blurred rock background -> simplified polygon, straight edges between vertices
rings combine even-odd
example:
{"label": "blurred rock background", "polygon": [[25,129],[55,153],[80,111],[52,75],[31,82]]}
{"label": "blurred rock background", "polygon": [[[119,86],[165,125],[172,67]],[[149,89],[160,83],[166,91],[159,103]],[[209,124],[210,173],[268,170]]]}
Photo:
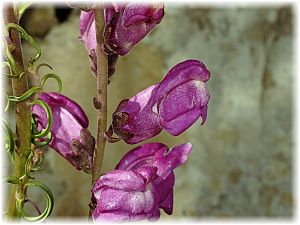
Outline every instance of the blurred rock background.
{"label": "blurred rock background", "polygon": [[[148,141],[159,141],[171,146],[186,142],[193,143],[193,151],[187,163],[176,171],[174,206],[174,215],[170,217],[162,213],[163,218],[185,217],[191,218],[208,217],[292,217],[294,208],[293,183],[292,101],[294,30],[293,31],[294,12],[291,5],[264,6],[225,7],[194,5],[167,5],[165,17],[159,26],[142,42],[126,56],[119,58],[116,74],[112,78],[108,89],[109,117],[122,99],[129,98],[136,93],[161,80],[172,66],[186,59],[192,58],[202,60],[212,73],[208,86],[211,94],[207,121],[203,127],[198,123],[193,125],[187,132],[175,138],[165,132]],[[62,6],[36,4],[23,16],[22,23],[26,30],[36,38],[42,49],[42,56],[39,62],[47,62],[53,67],[56,74],[60,75],[63,82],[63,93],[78,102],[85,110],[90,120],[90,130],[95,134],[96,113],[91,102],[96,95],[96,80],[89,68],[88,54],[79,39],[79,11]],[[78,172],[54,151],[50,149],[46,154],[45,170],[37,177],[51,188],[55,197],[55,207],[52,217],[83,217],[87,215],[90,193],[91,177],[83,172]],[[134,147],[121,142],[106,145],[104,171],[112,170],[124,153]],[[32,49],[24,43],[24,54],[29,58],[33,53]],[[56,84],[49,81],[48,90],[56,91]],[[36,199],[42,199],[38,192],[32,192]]]}

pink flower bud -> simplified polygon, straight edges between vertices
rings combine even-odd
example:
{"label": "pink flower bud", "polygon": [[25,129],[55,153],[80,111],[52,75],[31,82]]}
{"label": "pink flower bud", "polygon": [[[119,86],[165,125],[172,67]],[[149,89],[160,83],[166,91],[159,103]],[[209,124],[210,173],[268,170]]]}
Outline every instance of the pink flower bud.
{"label": "pink flower bud", "polygon": [[[162,19],[164,15],[164,7],[160,4],[156,5],[150,4],[132,3],[122,4],[111,3],[105,5],[104,10],[105,27],[104,34],[104,43],[102,47],[104,51],[108,54],[108,72],[109,78],[115,72],[115,68],[118,55],[125,55],[155,27]],[[88,51],[91,65],[91,69],[96,75],[96,40],[95,17],[94,9],[93,8],[89,11],[81,11],[80,20],[80,38],[84,43]]]}
{"label": "pink flower bud", "polygon": [[162,4],[155,5],[149,4],[133,3],[129,3],[125,5],[119,5],[114,6],[114,13],[111,6],[109,9],[109,15],[105,29],[105,42],[108,48],[113,52],[119,55],[125,55],[140,41],[158,24],[160,23],[164,15],[164,8]]}

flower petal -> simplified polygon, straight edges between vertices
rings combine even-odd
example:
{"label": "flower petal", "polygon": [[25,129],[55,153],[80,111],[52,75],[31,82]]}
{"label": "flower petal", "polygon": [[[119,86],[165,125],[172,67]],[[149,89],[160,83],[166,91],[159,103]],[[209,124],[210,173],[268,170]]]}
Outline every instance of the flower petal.
{"label": "flower petal", "polygon": [[113,171],[108,173],[100,177],[94,185],[92,191],[94,194],[96,199],[99,199],[100,196],[98,196],[97,192],[101,190],[104,186],[113,188],[117,189],[121,189],[127,191],[144,191],[146,187],[146,185],[144,177],[134,171],[116,170]]}
{"label": "flower petal", "polygon": [[161,152],[162,155],[166,153],[168,151],[168,147],[165,145],[161,143],[147,143],[133,149],[127,153],[125,154],[116,167],[116,169],[128,170],[132,169],[136,169],[141,166],[145,165],[150,166],[154,166],[155,154],[156,156],[157,152]]}
{"label": "flower petal", "polygon": [[134,149],[133,149],[126,154],[124,156],[116,167],[116,169],[129,170],[135,170],[143,167],[148,166],[152,167],[153,166],[157,168],[157,174],[165,179],[174,169],[184,163],[187,159],[192,149],[192,145],[190,143],[179,145],[173,148],[168,152],[168,148],[166,145],[159,143],[147,143]]}
{"label": "flower petal", "polygon": [[164,78],[159,84],[155,91],[155,93],[153,101],[156,102],[165,94],[169,92],[175,87],[190,80],[198,80],[204,82],[208,81],[210,77],[210,72],[208,71],[203,63],[197,60],[186,60],[174,66],[167,74]]}
{"label": "flower petal", "polygon": [[89,123],[89,121],[84,111],[83,110],[76,102],[69,98],[61,94],[55,92],[51,92],[47,93],[43,92],[40,96],[39,98],[40,98],[43,100],[44,97],[47,98],[46,94],[47,95],[51,97],[53,102],[52,101],[53,105],[59,105],[63,107],[67,111],[77,120],[83,128],[87,128]]}
{"label": "flower petal", "polygon": [[128,144],[134,144],[150,138],[156,135],[161,132],[162,128],[159,123],[159,119],[155,113],[150,109],[151,105],[148,103],[151,98],[153,90],[155,89],[156,85],[153,85],[133,97],[127,102],[123,102],[121,107],[119,107],[113,115],[113,120],[112,125],[114,133],[116,134]]}
{"label": "flower petal", "polygon": [[[124,10],[117,11],[111,16],[110,20],[106,25],[104,35],[106,44],[110,50],[120,55],[125,55],[142,39],[160,22],[164,14],[162,8],[160,11],[154,10],[149,10],[149,6],[132,4],[127,4]],[[145,11],[139,7],[146,7],[147,14],[143,14],[145,16],[147,15],[147,19],[142,18],[143,11]],[[135,18],[134,14],[138,15]],[[125,18],[123,17],[125,12]]]}
{"label": "flower petal", "polygon": [[94,16],[94,12],[92,11],[87,12],[83,11],[81,11],[80,18],[80,36],[81,40],[85,43],[85,45],[89,52],[93,49],[96,49],[96,34]]}
{"label": "flower petal", "polygon": [[[82,169],[90,170],[92,166],[92,158],[95,142],[92,136],[87,129],[89,122],[85,113],[77,103],[63,95],[56,93],[46,93],[44,92],[38,97],[48,104],[52,111],[53,118],[53,122],[51,131],[52,135],[52,139],[49,146],[55,150],[65,158],[79,170]],[[45,112],[39,105],[35,105],[31,111],[37,116],[38,129],[41,129],[45,128],[48,122]]]}
{"label": "flower petal", "polygon": [[94,222],[111,222],[109,223],[116,222],[131,222],[138,221],[153,217],[152,215],[142,214],[135,215],[131,213],[127,212],[118,211],[114,211],[110,212],[111,211],[106,212],[102,212],[99,208],[95,209],[92,215]]}
{"label": "flower petal", "polygon": [[133,221],[147,219],[152,221],[157,220],[160,216],[159,208],[161,208],[168,214],[172,214],[173,206],[173,189],[175,178],[173,170],[185,162],[191,150],[192,146],[190,143],[181,145],[175,147],[167,154],[168,147],[160,143],[148,143],[133,149],[124,156],[116,167],[117,169],[103,176],[96,182],[92,192],[97,204],[96,208],[93,213],[93,217],[94,221],[119,221]]}
{"label": "flower petal", "polygon": [[155,206],[153,199],[152,193],[149,189],[144,192],[136,191],[127,191],[116,189],[108,188],[104,188],[101,193],[101,195],[98,201],[98,207],[102,211],[116,211],[127,212],[133,214],[148,214],[152,211]]}
{"label": "flower petal", "polygon": [[144,22],[145,22],[151,18],[156,20],[160,20],[163,18],[164,14],[164,10],[163,5],[159,4],[156,5],[152,4],[140,3],[136,3],[132,2],[127,4],[124,10],[123,17],[123,27],[127,27]]}
{"label": "flower petal", "polygon": [[161,179],[155,179],[153,182],[153,184],[155,188],[155,192],[159,194],[160,203],[159,206],[161,208],[168,214],[172,214],[173,208],[173,187],[175,183],[175,177],[174,172],[171,172],[165,179],[159,178]]}
{"label": "flower petal", "polygon": [[202,107],[207,106],[210,96],[206,85],[204,82],[197,80],[190,80],[175,87],[168,93],[163,96],[160,100],[157,107],[161,125],[168,132],[173,135],[179,135],[193,124],[202,114]]}

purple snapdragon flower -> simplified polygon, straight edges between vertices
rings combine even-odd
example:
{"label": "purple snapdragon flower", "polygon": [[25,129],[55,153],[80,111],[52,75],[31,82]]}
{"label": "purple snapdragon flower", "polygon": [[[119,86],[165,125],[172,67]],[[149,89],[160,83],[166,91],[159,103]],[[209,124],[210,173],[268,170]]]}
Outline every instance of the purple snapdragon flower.
{"label": "purple snapdragon flower", "polygon": [[[105,5],[104,9],[105,25],[103,50],[105,50],[108,55],[108,65],[109,63],[108,73],[109,77],[112,76],[115,71],[115,65],[119,55],[125,55],[155,27],[162,19],[164,15],[164,8],[162,4],[155,5],[149,4],[134,3],[120,4],[113,3]],[[96,41],[95,18],[93,8],[89,11],[81,11],[80,20],[80,38],[84,43],[88,51],[91,64],[91,69],[96,75]]]}
{"label": "purple snapdragon flower", "polygon": [[206,120],[207,114],[208,104],[210,96],[206,84],[210,77],[210,73],[202,62],[195,60],[186,60],[173,67],[167,74],[162,81],[157,84],[151,86],[130,99],[121,102],[113,115],[112,130],[116,134],[127,143],[134,144],[150,138],[160,133],[163,129],[171,134],[176,136],[182,133],[201,117],[203,125]]}
{"label": "purple snapdragon flower", "polygon": [[[47,103],[52,110],[53,122],[51,131],[52,135],[52,139],[48,145],[56,151],[66,159],[78,170],[83,170],[89,173],[91,172],[92,166],[93,155],[95,144],[95,140],[91,134],[87,129],[89,122],[85,113],[77,103],[63,95],[54,92],[48,93],[44,92],[40,94],[39,98]],[[36,120],[38,124],[38,129],[42,129],[45,128],[48,122],[47,116],[44,110],[38,105],[34,105],[32,111],[36,116]]]}
{"label": "purple snapdragon flower", "polygon": [[151,220],[157,220],[160,216],[160,209],[162,209],[168,214],[172,214],[173,208],[173,189],[175,178],[173,170],[184,163],[187,159],[191,151],[192,147],[191,143],[176,146],[169,151],[166,145],[159,143],[148,143],[133,149],[126,154],[121,160],[114,171],[108,173],[100,177],[98,181],[94,184],[92,191],[95,202],[95,208],[93,212],[93,219],[97,222],[109,221],[111,222],[134,221],[146,219]]}
{"label": "purple snapdragon flower", "polygon": [[128,3],[123,5],[121,4],[110,4],[105,7],[106,22],[107,22],[105,29],[104,36],[105,42],[108,48],[113,52],[119,55],[125,55],[155,27],[156,25],[160,23],[164,15],[164,8],[162,4],[158,4],[156,5],[152,4],[140,3]]}

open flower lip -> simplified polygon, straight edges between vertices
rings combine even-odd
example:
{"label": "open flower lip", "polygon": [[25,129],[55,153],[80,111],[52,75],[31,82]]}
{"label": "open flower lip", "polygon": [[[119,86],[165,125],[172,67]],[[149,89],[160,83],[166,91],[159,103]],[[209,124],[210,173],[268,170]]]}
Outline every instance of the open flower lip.
{"label": "open flower lip", "polygon": [[147,219],[152,221],[160,218],[160,209],[162,209],[168,214],[172,214],[173,208],[173,190],[175,179],[173,170],[187,161],[189,155],[193,146],[189,143],[176,146],[170,150],[166,145],[158,142],[154,142],[141,145],[128,152],[120,161],[115,170],[107,173],[98,179],[94,185],[92,191],[96,204],[93,214],[94,221],[98,222],[102,221],[116,222],[133,221]]}
{"label": "open flower lip", "polygon": [[153,162],[153,157],[157,152],[161,150],[165,153],[169,152],[168,151],[168,147],[165,145],[161,143],[157,142],[152,142],[154,143],[147,143],[141,146],[139,146],[133,149],[129,152],[124,155],[118,164],[117,163],[116,169],[130,169],[135,167],[138,163],[142,161],[149,160],[148,164],[152,160]]}

